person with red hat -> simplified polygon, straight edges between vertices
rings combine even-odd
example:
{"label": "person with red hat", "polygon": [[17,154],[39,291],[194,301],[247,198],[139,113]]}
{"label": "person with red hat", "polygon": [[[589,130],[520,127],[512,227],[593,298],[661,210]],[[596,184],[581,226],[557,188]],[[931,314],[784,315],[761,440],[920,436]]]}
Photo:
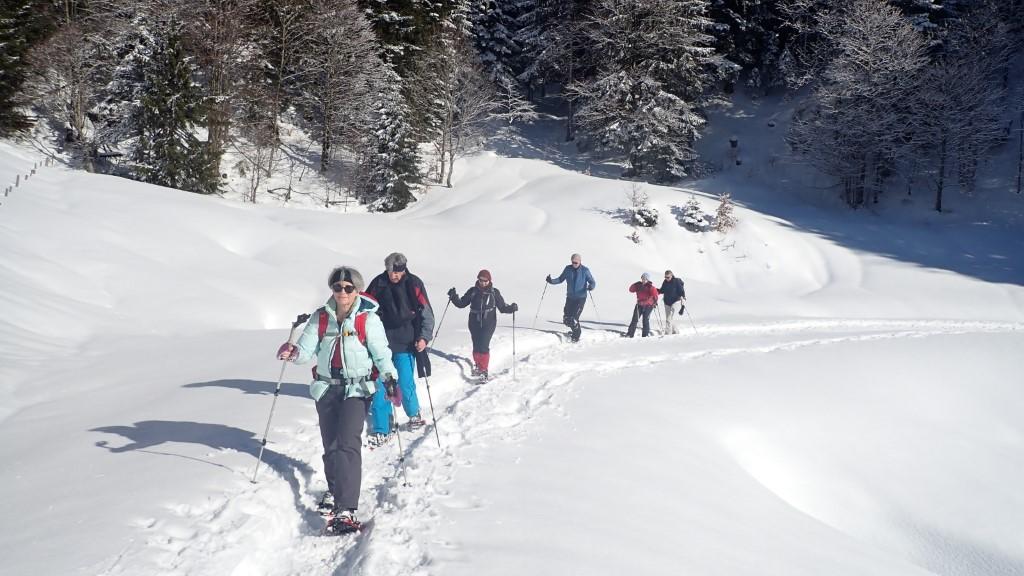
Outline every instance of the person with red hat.
{"label": "person with red hat", "polygon": [[460,298],[454,286],[447,292],[452,303],[458,308],[470,307],[468,326],[472,337],[474,365],[472,374],[485,380],[488,378],[489,358],[489,344],[496,327],[496,310],[506,314],[518,311],[517,303],[506,304],[499,290],[493,287],[491,273],[484,268],[477,275],[477,282]]}
{"label": "person with red hat", "polygon": [[637,302],[634,308],[632,318],[625,336],[630,338],[634,337],[638,322],[642,317],[642,336],[647,337],[651,334],[650,325],[650,317],[651,313],[657,305],[658,301],[659,291],[653,284],[649,273],[645,272],[641,274],[641,280],[630,285],[629,291],[636,294]]}

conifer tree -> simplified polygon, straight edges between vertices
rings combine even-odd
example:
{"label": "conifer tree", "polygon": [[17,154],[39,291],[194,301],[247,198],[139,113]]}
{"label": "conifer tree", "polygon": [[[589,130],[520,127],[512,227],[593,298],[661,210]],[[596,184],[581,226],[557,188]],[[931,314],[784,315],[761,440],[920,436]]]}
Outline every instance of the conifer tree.
{"label": "conifer tree", "polygon": [[711,37],[704,32],[710,24],[706,16],[706,0],[601,0],[590,39],[604,57],[595,78],[576,85],[575,92],[581,97],[580,122],[600,148],[625,151],[630,165],[623,176],[649,175],[662,181],[683,176],[695,156],[691,147],[705,121],[702,112],[708,89],[707,67],[714,55]]}
{"label": "conifer tree", "polygon": [[360,184],[359,200],[370,205],[372,211],[391,212],[401,210],[414,200],[412,190],[421,180],[418,165],[419,160],[408,119],[409,110],[400,92],[401,82],[396,72],[388,66],[385,81],[380,88],[374,128],[368,139],[363,167],[365,173]]}
{"label": "conifer tree", "polygon": [[137,122],[139,139],[135,155],[145,181],[165,186],[203,193],[216,192],[216,169],[210,166],[204,144],[196,137],[196,130],[204,120],[204,103],[198,87],[193,79],[194,68],[184,50],[176,25],[172,23],[156,40],[152,58],[145,63],[143,71],[144,83]]}
{"label": "conifer tree", "polygon": [[26,118],[16,109],[22,102],[20,90],[28,71],[26,56],[31,45],[43,35],[48,28],[44,19],[36,14],[39,8],[30,0],[8,0],[0,5],[0,134],[27,127]]}

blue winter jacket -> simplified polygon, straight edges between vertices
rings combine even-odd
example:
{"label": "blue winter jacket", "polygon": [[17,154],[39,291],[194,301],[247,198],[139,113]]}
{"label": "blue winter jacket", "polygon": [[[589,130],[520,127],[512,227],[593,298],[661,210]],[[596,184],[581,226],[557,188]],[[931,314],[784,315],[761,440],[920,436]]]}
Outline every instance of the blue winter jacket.
{"label": "blue winter jacket", "polygon": [[[376,390],[376,383],[370,376],[375,365],[381,376],[391,375],[397,379],[397,371],[392,361],[392,354],[383,325],[377,313],[378,304],[369,298],[360,295],[358,301],[342,322],[340,332],[337,314],[337,304],[332,296],[324,306],[328,314],[327,328],[322,341],[319,337],[319,310],[312,314],[296,345],[299,351],[296,363],[305,364],[315,357],[317,362],[316,379],[310,384],[310,395],[318,401],[332,385],[345,385],[345,397],[371,397]],[[331,358],[340,333],[341,340],[342,362],[341,374],[344,383],[331,381]],[[366,314],[366,346],[361,343],[356,332],[355,319],[359,314]]]}
{"label": "blue winter jacket", "polygon": [[567,265],[559,277],[550,279],[550,284],[558,284],[563,282],[567,282],[567,298],[572,299],[586,298],[588,290],[592,290],[596,287],[596,283],[590,271],[587,267],[582,265],[577,269],[571,265]]}

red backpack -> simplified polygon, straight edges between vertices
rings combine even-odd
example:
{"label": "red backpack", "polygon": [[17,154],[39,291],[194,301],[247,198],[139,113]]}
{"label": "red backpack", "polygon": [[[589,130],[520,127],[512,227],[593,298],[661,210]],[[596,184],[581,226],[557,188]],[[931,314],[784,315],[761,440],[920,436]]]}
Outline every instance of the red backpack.
{"label": "red backpack", "polygon": [[[369,311],[361,311],[356,314],[354,322],[356,335],[360,343],[365,347],[367,339],[366,332],[366,322]],[[322,341],[326,333],[330,319],[326,307],[322,307],[317,311],[318,321],[318,341]],[[331,364],[332,368],[343,368],[341,349],[341,343],[342,339],[340,336],[336,341],[335,349],[331,358]],[[376,380],[378,376],[378,371],[375,364],[370,375],[370,379]],[[317,366],[313,366],[312,371],[314,380],[318,379],[317,370]]]}

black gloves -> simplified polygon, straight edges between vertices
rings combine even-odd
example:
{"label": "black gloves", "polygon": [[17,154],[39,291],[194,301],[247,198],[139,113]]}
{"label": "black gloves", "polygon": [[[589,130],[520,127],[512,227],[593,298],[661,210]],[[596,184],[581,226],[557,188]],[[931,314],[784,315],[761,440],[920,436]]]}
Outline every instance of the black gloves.
{"label": "black gloves", "polygon": [[519,308],[517,304],[518,303],[512,303],[509,308],[511,309],[509,310],[513,313],[517,312]]}
{"label": "black gloves", "polygon": [[386,397],[390,399],[397,397],[397,382],[393,377],[389,375],[384,383]]}
{"label": "black gloves", "polygon": [[453,300],[457,298],[458,296],[456,288],[452,287],[448,292],[447,295],[448,293],[449,298]]}
{"label": "black gloves", "polygon": [[550,275],[550,274],[546,276],[546,280],[548,283],[552,283],[552,279]]}

